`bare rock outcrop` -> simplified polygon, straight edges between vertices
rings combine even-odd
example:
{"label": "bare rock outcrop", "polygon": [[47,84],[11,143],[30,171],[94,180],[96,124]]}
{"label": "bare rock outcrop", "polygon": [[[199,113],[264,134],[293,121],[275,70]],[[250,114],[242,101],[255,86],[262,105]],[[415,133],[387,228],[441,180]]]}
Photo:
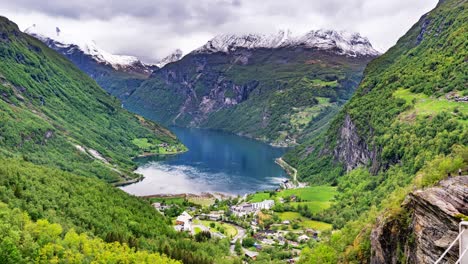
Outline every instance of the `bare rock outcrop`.
{"label": "bare rock outcrop", "polygon": [[[462,217],[468,215],[468,176],[462,176],[443,180],[437,186],[412,192],[408,196],[403,205],[405,211],[397,216],[386,217],[382,216],[371,234],[371,244],[372,250],[371,263],[434,263],[442,254],[458,234],[458,225]],[[445,263],[455,263],[458,257],[458,247],[454,246],[444,259]]]}
{"label": "bare rock outcrop", "polygon": [[376,161],[376,151],[369,148],[368,144],[359,135],[356,127],[350,116],[351,115],[346,115],[338,135],[338,143],[333,152],[334,158],[343,164],[347,172],[359,166],[367,166],[372,162],[371,171],[378,171],[378,165]]}

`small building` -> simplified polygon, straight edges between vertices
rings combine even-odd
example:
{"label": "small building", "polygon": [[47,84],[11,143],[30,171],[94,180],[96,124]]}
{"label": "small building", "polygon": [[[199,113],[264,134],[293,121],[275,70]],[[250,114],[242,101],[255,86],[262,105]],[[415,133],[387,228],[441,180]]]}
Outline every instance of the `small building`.
{"label": "small building", "polygon": [[239,217],[249,214],[253,212],[254,212],[252,205],[253,204],[247,203],[242,203],[242,204],[234,206],[231,206],[230,209],[233,214]]}
{"label": "small building", "polygon": [[204,219],[213,221],[217,221],[221,220],[223,215],[213,212],[209,213],[211,214],[200,214],[200,219]]}
{"label": "small building", "polygon": [[256,259],[258,255],[258,253],[257,252],[245,250],[245,256],[251,258],[251,259],[256,260]]}
{"label": "small building", "polygon": [[182,225],[189,222],[191,223],[192,221],[192,215],[191,217],[185,210],[182,214],[177,217],[176,222],[177,225]]}
{"label": "small building", "polygon": [[289,220],[285,220],[281,223],[284,225],[289,225],[290,223],[290,221]]}
{"label": "small building", "polygon": [[176,225],[174,228],[178,231],[186,231],[191,232],[192,230],[192,216],[190,216],[185,210],[182,214],[177,217],[176,221]]}

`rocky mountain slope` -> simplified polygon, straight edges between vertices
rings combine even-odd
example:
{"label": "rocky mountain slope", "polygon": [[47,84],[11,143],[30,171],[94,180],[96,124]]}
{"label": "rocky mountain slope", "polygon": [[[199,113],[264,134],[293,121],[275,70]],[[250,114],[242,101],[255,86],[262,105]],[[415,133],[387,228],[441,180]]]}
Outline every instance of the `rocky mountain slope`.
{"label": "rocky mountain slope", "polygon": [[183,54],[182,50],[178,49],[176,49],[176,50],[167,56],[160,60],[156,63],[155,64],[156,67],[161,68],[170,63],[176,62],[182,58]]}
{"label": "rocky mountain slope", "polygon": [[[371,247],[372,252],[371,263],[401,263],[404,258],[409,263],[434,263],[443,253],[457,236],[459,232],[459,223],[468,213],[468,176],[462,176],[441,181],[437,186],[412,192],[402,205],[405,211],[397,217],[381,217],[371,234]],[[444,263],[455,263],[458,259],[459,252],[457,243],[448,253],[444,259]]]}
{"label": "rocky mountain slope", "polygon": [[24,33],[28,34],[37,38],[46,44],[51,48],[65,55],[74,56],[73,54],[79,53],[83,56],[85,56],[99,64],[109,66],[118,71],[146,75],[150,74],[152,71],[137,58],[133,56],[119,55],[115,55],[108,52],[97,46],[95,42],[91,40],[87,41],[81,40],[75,36],[61,30],[59,27],[51,28],[45,28],[35,24],[25,29]]}
{"label": "rocky mountain slope", "polygon": [[222,35],[216,37],[203,46],[185,56],[180,60],[154,72],[149,79],[123,99],[126,108],[150,118],[169,124],[219,129],[282,145],[294,144],[326,126],[328,121],[352,94],[359,83],[365,65],[379,53],[372,48],[368,40],[357,34],[327,30],[313,31],[301,37],[291,37],[286,31],[273,35]]}
{"label": "rocky mountain slope", "polygon": [[30,27],[26,28],[24,32],[39,39],[50,48],[65,56],[77,66],[91,77],[102,87],[111,94],[120,98],[126,96],[131,91],[137,87],[155,70],[160,68],[169,63],[174,62],[180,59],[183,53],[178,49],[166,57],[152,64],[143,63],[141,60],[134,56],[122,55],[116,55],[106,51],[100,47],[92,40],[83,40],[78,36],[62,30],[58,27],[45,27],[35,24]]}
{"label": "rocky mountain slope", "polygon": [[294,37],[290,31],[281,30],[275,34],[267,35],[254,34],[240,35],[219,35],[209,41],[204,45],[193,52],[196,53],[214,53],[219,52],[230,53],[239,49],[258,49],[260,48],[271,49],[291,47],[302,47],[311,49],[326,50],[332,50],[342,55],[355,56],[377,56],[381,54],[374,49],[368,39],[362,36],[358,33],[352,33],[344,31],[322,30],[313,30],[302,36]]}

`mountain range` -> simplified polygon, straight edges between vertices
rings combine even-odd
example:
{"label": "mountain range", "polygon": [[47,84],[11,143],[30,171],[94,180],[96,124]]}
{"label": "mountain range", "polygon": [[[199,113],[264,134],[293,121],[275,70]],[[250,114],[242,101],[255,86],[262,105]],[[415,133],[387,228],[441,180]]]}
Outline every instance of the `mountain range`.
{"label": "mountain range", "polygon": [[65,56],[83,71],[93,78],[102,87],[113,94],[119,95],[134,87],[138,86],[144,80],[155,70],[179,59],[182,55],[182,51],[177,48],[174,52],[162,59],[153,63],[145,63],[135,56],[123,55],[117,55],[107,51],[98,46],[95,41],[63,31],[58,27],[44,27],[34,23],[33,25],[25,29],[24,32],[39,39],[45,44],[59,53]]}
{"label": "mountain range", "polygon": [[[141,70],[142,63],[133,57],[121,56],[114,60],[109,60],[112,56],[98,48],[91,52],[88,44],[62,44],[71,42],[60,35],[52,36],[37,27],[25,29],[26,33],[39,37],[45,44],[66,56],[98,82],[103,88],[123,101],[125,107],[135,112],[168,125],[175,125],[219,129],[266,141],[276,145],[288,146],[296,144],[327,126],[329,120],[352,94],[360,81],[365,65],[379,54],[372,46],[368,39],[357,34],[343,31],[325,30],[310,31],[302,36],[293,37],[290,31],[280,31],[274,34],[219,35],[210,40],[206,44],[182,57],[182,51],[178,50],[162,60],[154,68],[145,67]],[[131,62],[124,65],[116,62],[125,60]]]}

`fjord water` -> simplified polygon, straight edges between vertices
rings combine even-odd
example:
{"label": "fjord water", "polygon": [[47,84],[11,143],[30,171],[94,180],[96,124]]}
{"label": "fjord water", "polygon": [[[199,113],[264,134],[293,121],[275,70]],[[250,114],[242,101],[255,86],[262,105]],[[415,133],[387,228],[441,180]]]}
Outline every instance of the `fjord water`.
{"label": "fjord water", "polygon": [[276,148],[262,142],[231,134],[218,131],[189,128],[177,128],[171,129],[185,145],[189,148],[188,152],[178,155],[145,157],[136,160],[139,165],[137,172],[144,175],[144,180],[121,188],[125,191],[138,196],[145,195],[214,192],[219,192],[231,194],[240,194],[260,190],[277,188],[281,180],[287,177],[286,173],[273,161],[284,154],[287,149],[281,148]]}

